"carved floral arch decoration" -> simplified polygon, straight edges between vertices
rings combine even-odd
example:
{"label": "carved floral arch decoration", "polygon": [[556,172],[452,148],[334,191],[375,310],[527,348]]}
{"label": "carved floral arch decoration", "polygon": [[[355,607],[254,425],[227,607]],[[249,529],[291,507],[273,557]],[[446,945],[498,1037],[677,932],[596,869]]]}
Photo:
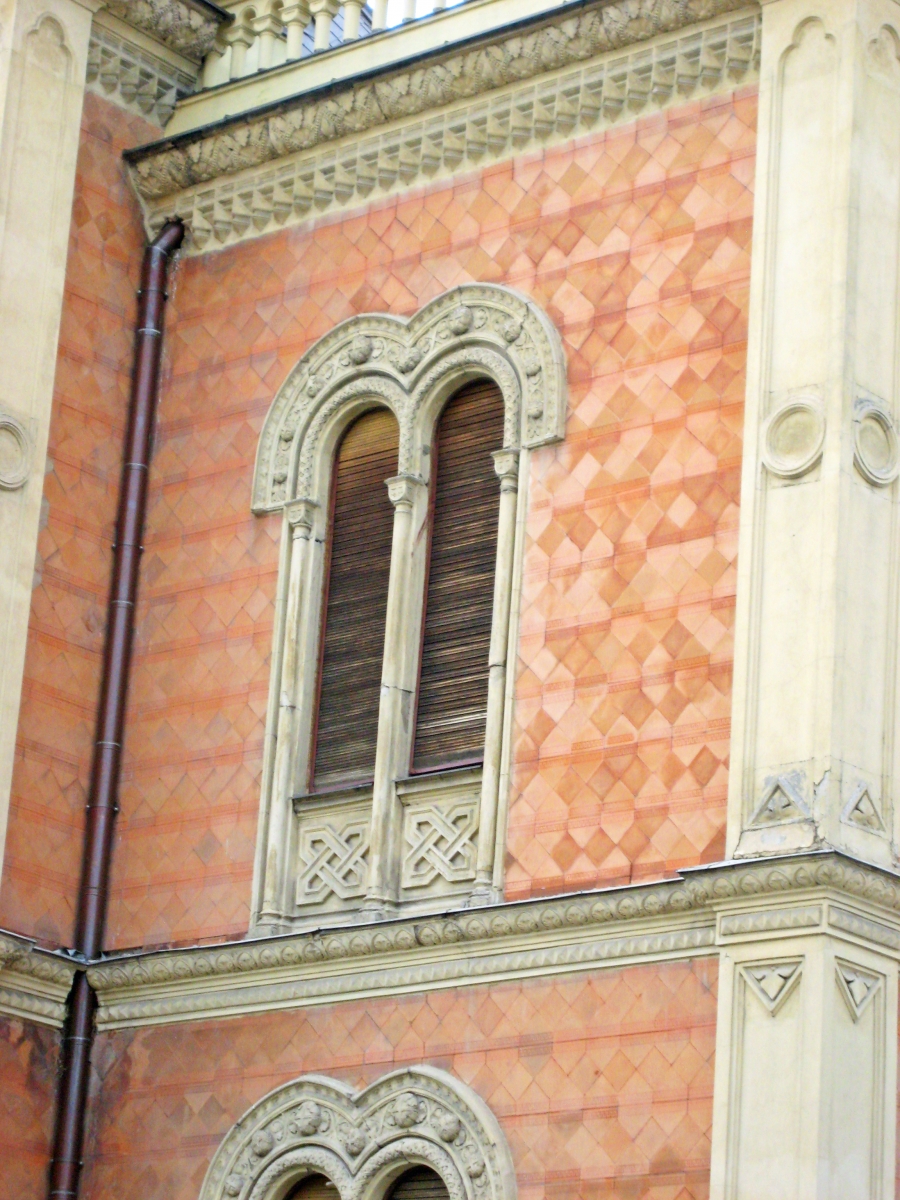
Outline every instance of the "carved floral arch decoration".
{"label": "carved floral arch decoration", "polygon": [[332,1181],[341,1200],[380,1200],[397,1177],[414,1164],[428,1165],[442,1177],[452,1200],[516,1200],[516,1182],[511,1156],[503,1133],[493,1113],[475,1092],[446,1072],[423,1065],[391,1073],[360,1092],[325,1076],[306,1075],[273,1091],[251,1108],[228,1132],[213,1157],[201,1189],[200,1200],[281,1200],[303,1177],[322,1173]]}
{"label": "carved floral arch decoration", "polygon": [[267,415],[259,442],[254,480],[253,509],[259,513],[275,511],[296,498],[311,498],[316,490],[316,463],[327,429],[344,414],[378,402],[392,410],[399,424],[399,474],[415,472],[418,420],[437,392],[446,397],[448,386],[479,376],[492,378],[500,387],[505,405],[504,447],[534,447],[557,441],[563,436],[566,411],[566,364],[559,335],[548,317],[524,295],[497,285],[470,284],[454,288],[431,301],[408,320],[388,314],[364,314],[348,319],[320,339],[299,361],[281,387]]}

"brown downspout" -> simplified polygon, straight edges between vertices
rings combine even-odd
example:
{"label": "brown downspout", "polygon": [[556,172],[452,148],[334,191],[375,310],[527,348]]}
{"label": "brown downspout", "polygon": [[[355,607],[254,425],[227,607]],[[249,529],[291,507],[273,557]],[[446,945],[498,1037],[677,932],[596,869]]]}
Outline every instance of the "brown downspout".
{"label": "brown downspout", "polygon": [[[108,609],[101,688],[85,827],[83,856],[73,950],[79,960],[90,962],[101,953],[106,913],[114,821],[118,806],[119,776],[147,495],[147,482],[158,390],[169,256],[180,247],[185,231],[180,221],[169,222],[145,251],[139,294],[133,370]],[[49,1174],[49,1200],[76,1200],[81,1166],[96,999],[83,968],[76,972],[63,1039],[52,1159]]]}

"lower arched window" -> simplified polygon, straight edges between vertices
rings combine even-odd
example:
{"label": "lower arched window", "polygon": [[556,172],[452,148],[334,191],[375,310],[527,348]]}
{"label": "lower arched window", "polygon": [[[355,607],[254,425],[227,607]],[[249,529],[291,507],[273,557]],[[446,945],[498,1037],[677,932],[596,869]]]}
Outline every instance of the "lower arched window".
{"label": "lower arched window", "polygon": [[449,1192],[442,1178],[431,1167],[417,1166],[406,1172],[394,1183],[385,1200],[449,1200]]}
{"label": "lower arched window", "polygon": [[339,1193],[334,1183],[325,1176],[316,1174],[307,1177],[289,1192],[285,1200],[339,1200]]}

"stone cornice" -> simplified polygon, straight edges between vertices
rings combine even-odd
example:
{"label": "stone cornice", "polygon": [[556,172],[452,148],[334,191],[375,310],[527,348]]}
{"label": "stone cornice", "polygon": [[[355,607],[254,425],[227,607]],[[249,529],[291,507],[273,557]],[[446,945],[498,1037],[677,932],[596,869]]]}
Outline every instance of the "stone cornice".
{"label": "stone cornice", "polygon": [[[468,45],[341,82],[127,153],[135,188],[145,205],[151,206],[166,197],[350,137],[357,137],[382,127],[477,98],[511,85],[521,85],[553,72],[575,67],[604,54],[634,47],[653,38],[747,8],[747,0],[629,0],[616,4],[604,1],[567,6],[558,12],[528,23],[527,29],[481,37]],[[675,61],[669,94],[685,94]],[[688,70],[683,83],[696,85],[698,73]],[[706,65],[698,63],[700,77]]]}
{"label": "stone cornice", "polygon": [[187,58],[199,64],[211,48],[219,28],[224,22],[232,20],[230,14],[209,0],[106,0],[106,9],[134,28]]}
{"label": "stone cornice", "polygon": [[59,954],[40,949],[28,941],[8,934],[0,934],[0,1014],[28,1019],[58,1028],[62,1026],[65,1015],[65,1005],[77,965]]}
{"label": "stone cornice", "polygon": [[107,28],[101,20],[94,19],[88,55],[86,82],[87,89],[122,107],[162,126],[168,119],[179,97],[192,92],[197,72],[187,72],[180,63],[168,61],[123,36],[121,23],[117,22],[119,29]]}
{"label": "stone cornice", "polygon": [[729,864],[691,871],[663,883],[461,911],[441,917],[417,918],[228,945],[118,957],[89,967],[89,978],[99,995],[98,1026],[106,1028],[163,1023],[269,1010],[592,969],[615,963],[672,960],[714,953],[732,939],[767,935],[805,936],[819,927],[875,944],[888,953],[900,954],[900,879],[831,852],[788,859]]}

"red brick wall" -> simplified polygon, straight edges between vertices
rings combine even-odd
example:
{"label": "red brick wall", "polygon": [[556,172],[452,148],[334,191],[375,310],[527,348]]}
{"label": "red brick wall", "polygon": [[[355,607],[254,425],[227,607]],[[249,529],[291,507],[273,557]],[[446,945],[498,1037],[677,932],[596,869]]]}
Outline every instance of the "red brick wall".
{"label": "red brick wall", "polygon": [[82,824],[96,709],[124,421],[128,397],[136,288],[144,239],[137,206],[125,182],[120,156],[124,148],[159,135],[156,127],[89,93],[84,103],[44,495],[44,518],[39,540],[0,904],[0,925],[57,943],[69,944],[80,862]]}
{"label": "red brick wall", "polygon": [[273,395],[304,349],[345,317],[374,309],[409,314],[446,288],[469,280],[505,282],[526,292],[546,309],[562,333],[570,366],[571,411],[565,444],[535,454],[525,578],[508,887],[510,896],[657,875],[722,856],[727,765],[734,577],[756,95],[749,89],[485,171],[475,177],[305,230],[288,231],[180,264],[167,334],[169,366],[155,458],[109,938],[116,947],[241,935],[247,928],[277,564],[278,519],[250,516],[250,487],[257,436]]}
{"label": "red brick wall", "polygon": [[0,1016],[0,1164],[0,1200],[42,1200],[46,1196],[47,1176],[51,1139],[59,1039],[55,1031],[15,1019]]}
{"label": "red brick wall", "polygon": [[131,1196],[195,1200],[213,1151],[231,1125],[266,1092],[306,1072],[321,1072],[362,1087],[395,1068],[422,1062],[446,1069],[477,1090],[498,1117],[509,1140],[517,1172],[520,1200],[595,1200],[612,1195],[644,1200],[703,1200],[707,1196],[715,1031],[715,960],[636,967],[544,981],[434,992],[430,994],[100,1035],[95,1060],[103,1085],[95,1100],[83,1192],[93,1200]]}

